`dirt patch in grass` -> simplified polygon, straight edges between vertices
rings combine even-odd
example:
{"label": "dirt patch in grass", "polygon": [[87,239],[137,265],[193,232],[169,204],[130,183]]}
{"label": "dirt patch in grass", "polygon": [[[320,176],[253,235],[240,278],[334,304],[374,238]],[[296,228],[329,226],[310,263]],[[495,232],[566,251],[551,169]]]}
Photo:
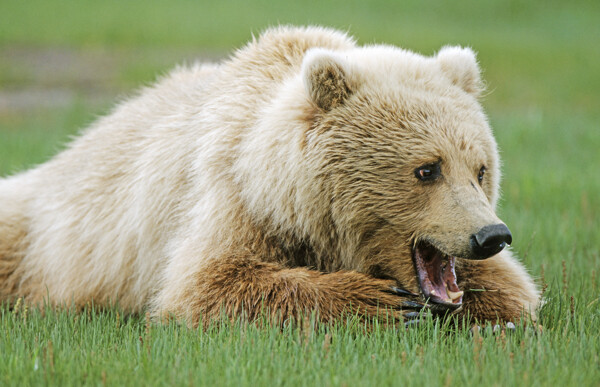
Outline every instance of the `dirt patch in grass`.
{"label": "dirt patch in grass", "polygon": [[129,49],[108,49],[88,48],[78,49],[59,47],[48,48],[11,46],[2,48],[2,56],[0,60],[0,115],[24,113],[31,110],[60,108],[77,102],[87,105],[99,105],[115,99],[119,95],[131,92],[138,87],[152,82],[156,77],[166,73],[176,65],[198,61],[216,61],[223,57],[223,53],[183,50]]}

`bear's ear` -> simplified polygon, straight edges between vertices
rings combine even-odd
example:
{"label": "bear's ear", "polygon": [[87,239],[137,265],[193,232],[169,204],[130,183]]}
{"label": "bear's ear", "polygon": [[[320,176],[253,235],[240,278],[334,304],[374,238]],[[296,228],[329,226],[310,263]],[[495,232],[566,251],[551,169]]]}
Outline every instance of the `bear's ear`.
{"label": "bear's ear", "polygon": [[475,53],[469,48],[464,48],[457,46],[445,46],[437,53],[437,60],[443,73],[449,78],[451,82],[465,91],[477,97],[484,89],[480,74],[480,70],[477,62]]}
{"label": "bear's ear", "polygon": [[343,65],[338,58],[334,57],[333,53],[323,49],[313,49],[308,51],[303,61],[302,68],[302,75],[306,90],[312,101],[322,110],[328,111],[342,104],[345,99],[351,94],[351,90],[349,86],[349,82]]}

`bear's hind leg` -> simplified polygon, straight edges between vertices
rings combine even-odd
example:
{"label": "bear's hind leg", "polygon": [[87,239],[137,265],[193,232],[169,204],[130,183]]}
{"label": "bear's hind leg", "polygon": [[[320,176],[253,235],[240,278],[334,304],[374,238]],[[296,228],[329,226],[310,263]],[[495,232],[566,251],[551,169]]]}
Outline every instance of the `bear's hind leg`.
{"label": "bear's hind leg", "polygon": [[20,265],[23,259],[23,252],[20,246],[20,242],[24,237],[17,235],[13,235],[13,230],[0,222],[0,302],[11,298],[17,296],[20,280]]}
{"label": "bear's hind leg", "polygon": [[0,302],[7,300],[20,295],[18,293],[21,286],[22,272],[22,262],[24,258],[27,237],[26,226],[24,217],[19,214],[13,203],[7,201],[0,204]]}
{"label": "bear's hind leg", "polygon": [[[227,258],[211,260],[189,278],[192,279],[176,297],[161,297],[158,307],[161,315],[171,315],[177,318],[183,319],[193,326],[197,326],[202,321],[204,325],[219,318],[224,314],[231,319],[242,316],[251,321],[260,317],[265,312],[275,317],[279,324],[289,319],[309,315],[314,312],[320,321],[330,321],[341,318],[347,313],[355,313],[362,317],[373,317],[390,313],[395,321],[410,320],[419,317],[419,311],[426,306],[419,301],[417,296],[395,288],[392,281],[378,279],[356,272],[338,272],[326,274],[304,268],[286,268],[278,264],[265,262],[249,256],[232,256]],[[182,284],[167,284],[167,286],[182,286]]]}

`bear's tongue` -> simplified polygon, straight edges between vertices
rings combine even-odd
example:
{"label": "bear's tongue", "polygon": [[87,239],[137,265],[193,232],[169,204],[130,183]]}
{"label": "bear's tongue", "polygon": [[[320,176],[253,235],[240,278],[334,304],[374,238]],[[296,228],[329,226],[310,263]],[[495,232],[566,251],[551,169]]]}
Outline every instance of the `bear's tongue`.
{"label": "bear's tongue", "polygon": [[461,304],[464,292],[460,290],[457,284],[455,272],[455,257],[445,255],[434,247],[428,244],[421,242],[415,248],[413,253],[417,275],[421,289],[425,298],[429,298],[432,302],[441,303]]}

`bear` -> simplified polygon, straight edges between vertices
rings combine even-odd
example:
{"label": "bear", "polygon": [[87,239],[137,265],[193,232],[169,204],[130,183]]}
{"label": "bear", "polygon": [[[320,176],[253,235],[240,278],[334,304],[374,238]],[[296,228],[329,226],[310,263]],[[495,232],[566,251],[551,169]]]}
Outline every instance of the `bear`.
{"label": "bear", "polygon": [[389,45],[359,45],[347,33],[322,27],[271,27],[223,62],[183,66],[118,106],[110,114],[91,125],[50,161],[24,172],[0,179],[0,301],[22,297],[33,304],[70,305],[110,305],[115,302],[131,314],[147,310],[157,319],[175,318],[195,327],[222,317],[256,319],[266,311],[284,322],[312,312],[321,321],[333,321],[351,313],[367,318],[386,310],[399,323],[417,321],[424,312],[494,322],[534,319],[540,296],[533,279],[509,250],[512,234],[495,212],[499,192],[500,164],[497,145],[479,99],[484,85],[473,50],[449,45],[430,57]]}

